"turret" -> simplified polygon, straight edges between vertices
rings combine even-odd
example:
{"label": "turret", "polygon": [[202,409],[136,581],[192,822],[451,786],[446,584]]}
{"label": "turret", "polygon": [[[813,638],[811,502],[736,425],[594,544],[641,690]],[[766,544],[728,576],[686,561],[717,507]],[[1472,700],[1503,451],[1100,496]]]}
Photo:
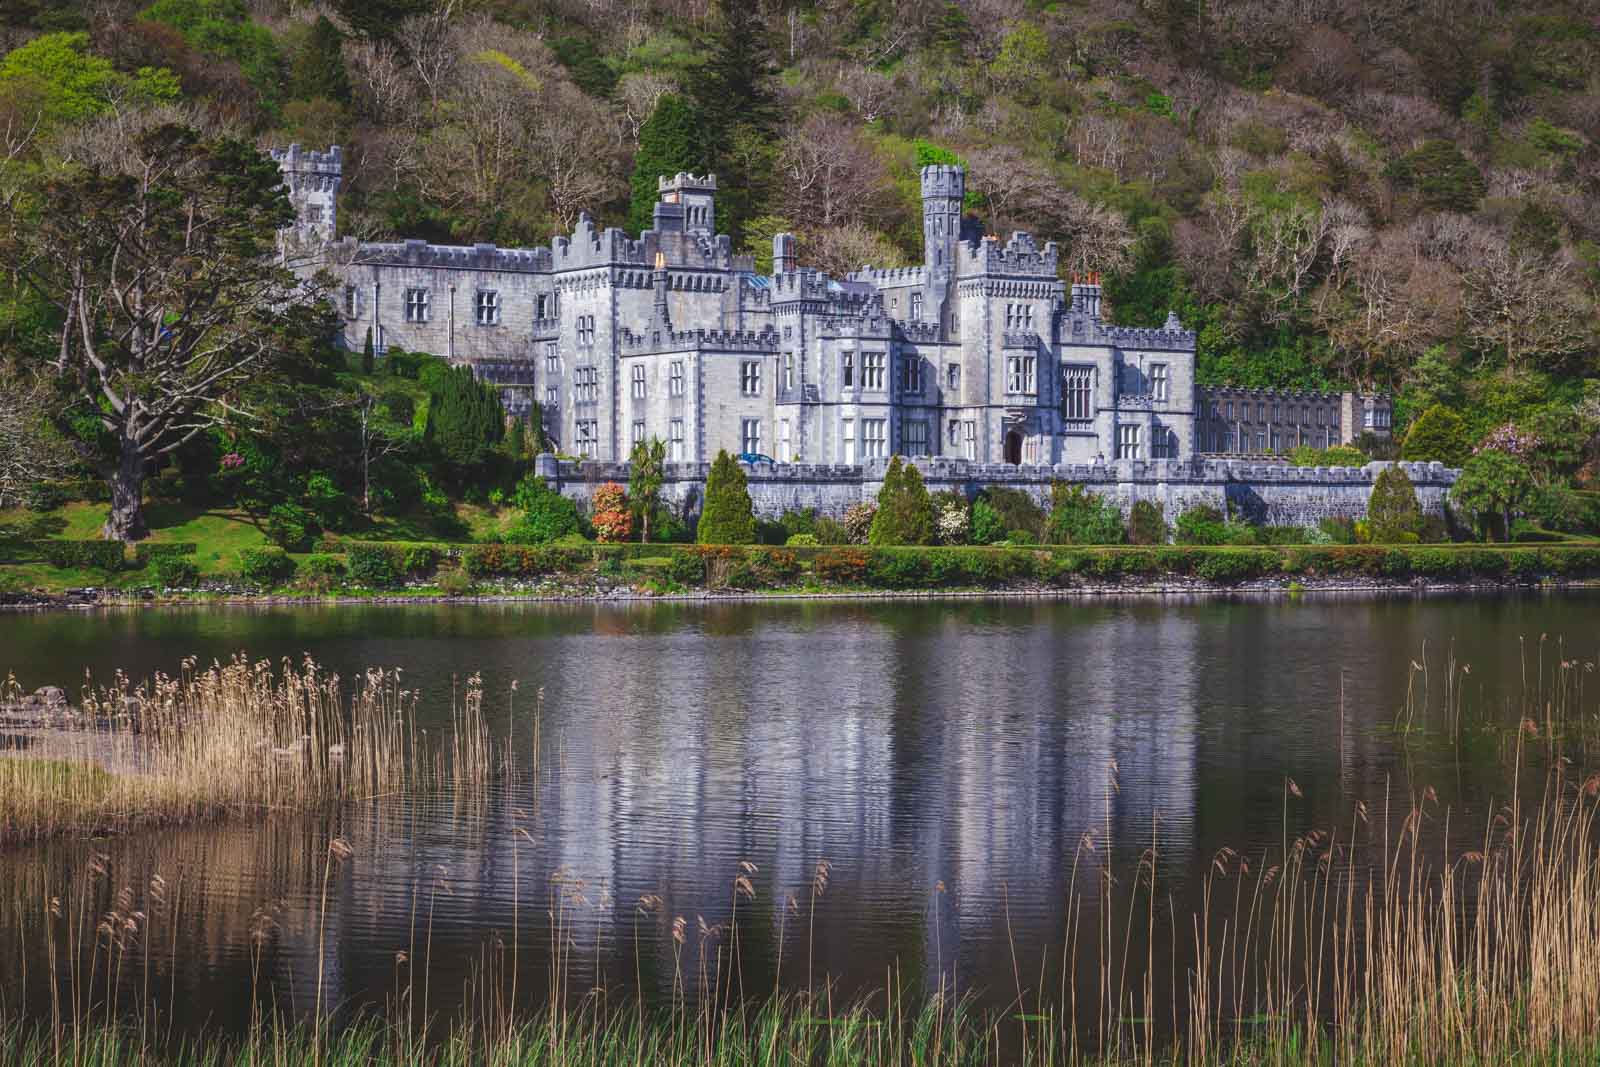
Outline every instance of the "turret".
{"label": "turret", "polygon": [[923,207],[925,248],[925,264],[934,272],[954,270],[955,246],[960,237],[965,178],[964,168],[957,165],[929,165],[920,171]]}
{"label": "turret", "polygon": [[787,274],[797,269],[796,239],[792,233],[779,233],[773,237],[773,275]]}
{"label": "turret", "polygon": [[331,146],[326,152],[307,151],[292,143],[287,149],[272,149],[269,154],[279,167],[296,214],[295,236],[304,239],[334,240],[337,230],[337,196],[342,179],[342,151],[338,145]]}
{"label": "turret", "polygon": [[682,209],[682,227],[685,232],[715,234],[714,200],[717,187],[715,175],[698,176],[681,172],[673,176],[661,176],[658,180],[659,199],[662,203],[679,205]]}
{"label": "turret", "polygon": [[1089,273],[1082,275],[1073,274],[1071,290],[1071,309],[1073,313],[1084,314],[1093,319],[1099,320],[1102,291],[1099,273]]}

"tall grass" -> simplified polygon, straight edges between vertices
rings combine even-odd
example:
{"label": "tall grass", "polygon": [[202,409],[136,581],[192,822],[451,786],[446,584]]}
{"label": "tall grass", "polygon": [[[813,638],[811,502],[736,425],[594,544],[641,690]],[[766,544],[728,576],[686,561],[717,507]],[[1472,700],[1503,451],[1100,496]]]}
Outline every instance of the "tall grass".
{"label": "tall grass", "polygon": [[431,782],[479,784],[509,765],[510,752],[491,741],[483,718],[481,689],[474,678],[454,704],[452,741],[428,741],[416,723],[416,694],[404,688],[399,671],[370,670],[355,680],[347,698],[343,681],[310,661],[280,666],[238,658],[201,669],[189,660],[178,677],[159,676],[136,688],[120,675],[112,686],[86,691],[81,711],[89,728],[51,731],[35,744],[41,758],[0,757],[0,847],[68,832],[102,834],[251,813],[320,810],[349,800],[398,792]]}
{"label": "tall grass", "polygon": [[[550,915],[550,971],[544,1003],[530,1012],[516,992],[518,943],[488,938],[457,1018],[436,1020],[429,1008],[433,903],[445,885],[417,886],[412,940],[396,962],[395,990],[385,1012],[330,1022],[319,995],[310,1019],[257,1014],[247,1032],[174,1043],[159,1024],[178,1008],[159,980],[127,973],[168,952],[175,969],[177,895],[164,884],[97,914],[87,887],[39,901],[50,1015],[0,1023],[0,1062],[60,1065],[160,1064],[591,1065],[968,1064],[1014,1062],[1044,1065],[1593,1064],[1600,1058],[1600,778],[1571,770],[1555,739],[1585,727],[1584,663],[1557,654],[1538,662],[1520,697],[1502,704],[1515,728],[1503,733],[1514,775],[1525,774],[1537,745],[1549,770],[1526,791],[1518,780],[1461,851],[1451,851],[1450,813],[1429,788],[1376,811],[1356,802],[1338,825],[1291,834],[1303,796],[1291,778],[1277,784],[1285,835],[1270,851],[1249,857],[1225,848],[1212,857],[1192,912],[1177,915],[1155,843],[1122,870],[1106,861],[1116,768],[1108,768],[1105,834],[1085,836],[1070,875],[1058,994],[1029,993],[1020,974],[1012,1003],[982,1011],[940,979],[936,989],[915,988],[891,970],[875,993],[837,1004],[826,977],[810,975],[816,900],[827,891],[830,865],[820,860],[810,884],[788,894],[746,863],[730,873],[725,919],[671,916],[659,896],[631,902],[638,922],[670,931],[673,994],[668,1005],[646,1005],[643,988],[582,991],[574,982],[575,936],[589,890],[565,871],[526,904]],[[744,981],[741,932],[774,916],[805,932],[805,990],[752,990]],[[1430,724],[1450,739],[1493,725],[1468,713],[1463,691],[1471,672],[1449,661],[1442,684],[1416,664],[1413,693],[1396,717],[1404,738]],[[451,746],[452,780],[471,784],[510,764],[487,740],[480,702],[462,701]],[[319,859],[318,960],[330,888],[352,846],[335,837]],[[294,804],[346,795],[310,783],[286,794]],[[394,758],[415,758],[417,740],[397,726]],[[263,684],[274,706],[304,708],[281,697],[287,678]],[[386,784],[375,772],[361,780],[369,792]]]}

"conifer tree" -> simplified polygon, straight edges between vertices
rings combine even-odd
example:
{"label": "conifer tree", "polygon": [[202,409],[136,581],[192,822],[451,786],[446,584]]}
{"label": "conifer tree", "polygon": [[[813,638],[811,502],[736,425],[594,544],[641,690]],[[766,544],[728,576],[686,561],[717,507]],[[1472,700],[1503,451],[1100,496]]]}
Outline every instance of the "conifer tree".
{"label": "conifer tree", "polygon": [[1464,419],[1456,412],[1439,404],[1427,409],[1412,425],[1402,445],[1401,458],[1408,461],[1429,462],[1441,462],[1450,467],[1461,467],[1471,455],[1471,438]]}
{"label": "conifer tree", "polygon": [[898,455],[892,458],[877,498],[878,506],[867,539],[871,545],[924,545],[933,543],[935,531],[934,509],[919,470],[915,465],[904,463]]}
{"label": "conifer tree", "polygon": [[694,107],[680,96],[669,93],[661,97],[652,113],[640,128],[639,146],[631,179],[629,222],[632,229],[640,231],[650,227],[658,194],[658,178],[684,172],[702,173],[710,169],[706,153],[698,146],[704,143],[705,132],[701,127]]}
{"label": "conifer tree", "polygon": [[777,69],[772,41],[759,6],[742,0],[713,0],[702,44],[709,58],[696,73],[693,93],[699,120],[699,137],[709,150],[709,167],[719,178],[719,228],[732,236],[736,247],[742,244],[743,222],[758,213],[754,206],[763,203],[774,171],[774,138],[781,115],[773,85]]}
{"label": "conifer tree", "polygon": [[1419,501],[1412,482],[1403,467],[1396,465],[1384,469],[1377,477],[1368,504],[1369,537],[1372,542],[1382,544],[1414,542],[1421,530],[1422,516]]}
{"label": "conifer tree", "polygon": [[373,374],[375,366],[375,353],[372,328],[368,327],[365,334],[362,357],[362,373],[368,375]]}
{"label": "conifer tree", "polygon": [[293,64],[291,86],[293,97],[304,100],[323,98],[343,104],[350,102],[351,87],[342,52],[343,33],[325,16],[319,16],[312,26]]}
{"label": "conifer tree", "polygon": [[504,433],[504,419],[497,390],[493,386],[477,382],[470,367],[452,367],[443,373],[438,391],[432,393],[425,430],[425,440],[459,479],[467,480],[484,465]]}
{"label": "conifer tree", "polygon": [[525,423],[523,419],[519,417],[511,419],[504,443],[504,450],[507,456],[514,461],[519,461],[525,458],[526,448],[526,438]]}
{"label": "conifer tree", "polygon": [[724,450],[719,450],[708,477],[703,508],[696,539],[703,544],[751,544],[755,542],[755,522],[744,469]]}

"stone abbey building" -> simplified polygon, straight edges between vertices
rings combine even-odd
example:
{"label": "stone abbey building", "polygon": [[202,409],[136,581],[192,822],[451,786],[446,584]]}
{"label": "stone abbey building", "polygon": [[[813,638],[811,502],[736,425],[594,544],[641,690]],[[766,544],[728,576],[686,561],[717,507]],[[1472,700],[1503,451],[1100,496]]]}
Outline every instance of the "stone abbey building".
{"label": "stone abbey building", "polygon": [[716,231],[716,178],[683,174],[660,178],[652,228],[634,238],[581,216],[573,234],[536,249],[360,242],[336,237],[341,151],[311,152],[292,146],[275,152],[296,206],[297,225],[284,241],[316,248],[318,264],[337,275],[345,345],[359,350],[369,330],[379,354],[392,346],[444,356],[503,388],[507,410],[525,415],[537,400],[545,428],[563,452],[614,462],[625,460],[635,442],[657,436],[667,443],[669,461],[707,462],[720,450],[768,454],[782,463],[855,465],[894,454],[1028,465],[1192,459],[1201,454],[1266,454],[1305,444],[1325,447],[1388,428],[1385,397],[1203,388],[1194,382],[1196,339],[1173,315],[1157,329],[1117,327],[1101,320],[1098,279],[1060,280],[1057,246],[1018,232],[1003,242],[962,214],[966,175],[959,166],[928,166],[921,171],[924,253],[921,267],[859,270],[839,280],[798,265],[794,236],[775,237],[773,274],[763,276]]}

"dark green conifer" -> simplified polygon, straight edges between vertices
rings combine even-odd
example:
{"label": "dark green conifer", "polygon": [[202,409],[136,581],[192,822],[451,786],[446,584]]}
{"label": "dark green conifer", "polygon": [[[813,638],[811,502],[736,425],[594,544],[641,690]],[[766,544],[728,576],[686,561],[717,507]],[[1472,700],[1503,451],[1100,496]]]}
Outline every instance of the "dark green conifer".
{"label": "dark green conifer", "polygon": [[724,450],[719,450],[708,477],[703,508],[696,539],[703,544],[751,544],[755,542],[755,522],[744,469]]}
{"label": "dark green conifer", "polygon": [[441,374],[438,389],[432,393],[425,431],[425,440],[459,479],[468,480],[485,464],[504,433],[504,419],[497,390],[493,386],[477,382],[470,367],[452,367]]}
{"label": "dark green conifer", "polygon": [[658,178],[684,172],[703,173],[709,169],[705,153],[698,147],[704,137],[693,106],[676,94],[666,94],[660,99],[651,115],[640,128],[639,146],[631,179],[629,222],[632,229],[641,231],[651,226],[654,206],[658,197]]}
{"label": "dark green conifer", "polygon": [[871,545],[924,545],[933,543],[935,532],[935,518],[932,503],[918,468],[895,455],[891,460],[877,499],[878,506],[868,536]]}
{"label": "dark green conifer", "polygon": [[296,99],[307,100],[323,98],[343,104],[348,103],[351,97],[351,86],[342,53],[343,33],[325,16],[320,16],[312,25],[293,65],[291,82],[292,96]]}
{"label": "dark green conifer", "polygon": [[372,328],[368,327],[365,334],[362,356],[362,373],[369,376],[374,372],[375,364],[375,353]]}

